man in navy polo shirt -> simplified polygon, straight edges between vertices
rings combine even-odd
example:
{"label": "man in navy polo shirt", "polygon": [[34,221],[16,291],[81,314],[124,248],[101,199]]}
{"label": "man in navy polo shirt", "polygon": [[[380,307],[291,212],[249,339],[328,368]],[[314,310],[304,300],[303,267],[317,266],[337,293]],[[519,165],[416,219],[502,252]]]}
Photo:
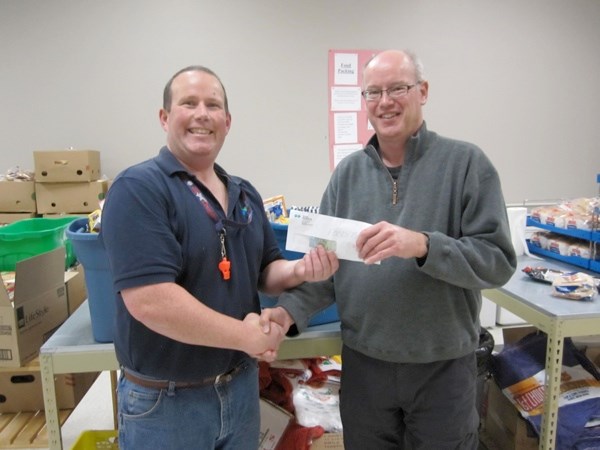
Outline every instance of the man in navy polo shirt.
{"label": "man in navy polo shirt", "polygon": [[177,72],[165,86],[160,122],[167,135],[167,144],[156,157],[126,169],[115,178],[103,208],[101,238],[108,252],[114,283],[117,309],[114,341],[117,357],[122,367],[118,388],[119,418],[119,444],[121,449],[257,449],[259,437],[259,404],[257,359],[272,361],[284,334],[280,326],[260,327],[258,288],[270,295],[277,295],[286,289],[303,283],[328,279],[338,268],[336,255],[319,247],[297,261],[284,260],[264,211],[261,196],[248,181],[229,174],[215,162],[232,122],[224,86],[215,73],[203,66],[191,66]]}

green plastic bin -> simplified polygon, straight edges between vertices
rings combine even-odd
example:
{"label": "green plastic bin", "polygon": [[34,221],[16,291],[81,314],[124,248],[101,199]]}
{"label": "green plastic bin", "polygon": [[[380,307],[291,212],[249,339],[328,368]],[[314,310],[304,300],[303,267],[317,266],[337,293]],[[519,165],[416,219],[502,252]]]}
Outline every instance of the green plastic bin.
{"label": "green plastic bin", "polygon": [[118,441],[118,430],[87,430],[82,433],[71,448],[71,450],[119,450]]}
{"label": "green plastic bin", "polygon": [[15,271],[17,262],[55,249],[61,246],[65,246],[66,254],[65,269],[76,263],[76,258],[70,242],[64,234],[69,224],[82,216],[66,216],[55,218],[37,218],[25,219],[0,227],[0,271]]}

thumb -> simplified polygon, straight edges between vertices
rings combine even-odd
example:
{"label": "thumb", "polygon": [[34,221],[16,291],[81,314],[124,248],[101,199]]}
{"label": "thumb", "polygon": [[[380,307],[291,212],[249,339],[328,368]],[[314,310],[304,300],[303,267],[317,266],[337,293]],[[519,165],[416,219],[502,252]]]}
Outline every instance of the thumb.
{"label": "thumb", "polygon": [[259,320],[259,325],[261,329],[265,334],[269,334],[270,330],[270,321],[268,317],[268,313],[266,314],[265,315],[263,311],[263,314],[260,315]]}

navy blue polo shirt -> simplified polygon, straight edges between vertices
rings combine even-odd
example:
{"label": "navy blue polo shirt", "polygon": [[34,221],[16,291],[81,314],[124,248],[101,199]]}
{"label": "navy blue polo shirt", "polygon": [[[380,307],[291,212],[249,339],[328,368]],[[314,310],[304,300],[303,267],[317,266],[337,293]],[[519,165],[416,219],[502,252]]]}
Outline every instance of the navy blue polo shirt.
{"label": "navy blue polo shirt", "polygon": [[[217,375],[230,369],[247,356],[244,352],[181,343],[154,332],[133,318],[125,307],[120,293],[121,289],[166,282],[176,282],[208,307],[227,315],[241,320],[250,312],[261,312],[257,289],[260,273],[269,263],[283,257],[265,213],[261,196],[248,181],[229,175],[217,165],[215,170],[227,185],[229,205],[225,223],[227,256],[231,263],[231,279],[224,280],[218,268],[221,257],[221,246],[215,223],[192,191],[180,177],[192,177],[167,148],[163,147],[156,157],[128,168],[116,177],[110,188],[103,208],[101,238],[107,251],[114,281],[117,314],[114,340],[117,358],[121,365],[153,378],[180,381],[191,381]],[[215,211],[223,218],[224,213],[212,194],[194,178],[199,189]],[[249,208],[252,210],[252,221],[247,220]]]}

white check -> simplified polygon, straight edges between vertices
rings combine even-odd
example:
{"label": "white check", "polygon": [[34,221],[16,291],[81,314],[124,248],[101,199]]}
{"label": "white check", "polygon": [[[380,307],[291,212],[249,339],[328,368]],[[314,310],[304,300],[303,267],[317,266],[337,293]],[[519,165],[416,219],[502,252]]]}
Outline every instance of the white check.
{"label": "white check", "polygon": [[286,244],[286,250],[306,253],[321,244],[326,250],[334,250],[338,258],[354,261],[363,261],[358,255],[355,243],[359,232],[372,225],[369,223],[295,210],[290,210]]}

